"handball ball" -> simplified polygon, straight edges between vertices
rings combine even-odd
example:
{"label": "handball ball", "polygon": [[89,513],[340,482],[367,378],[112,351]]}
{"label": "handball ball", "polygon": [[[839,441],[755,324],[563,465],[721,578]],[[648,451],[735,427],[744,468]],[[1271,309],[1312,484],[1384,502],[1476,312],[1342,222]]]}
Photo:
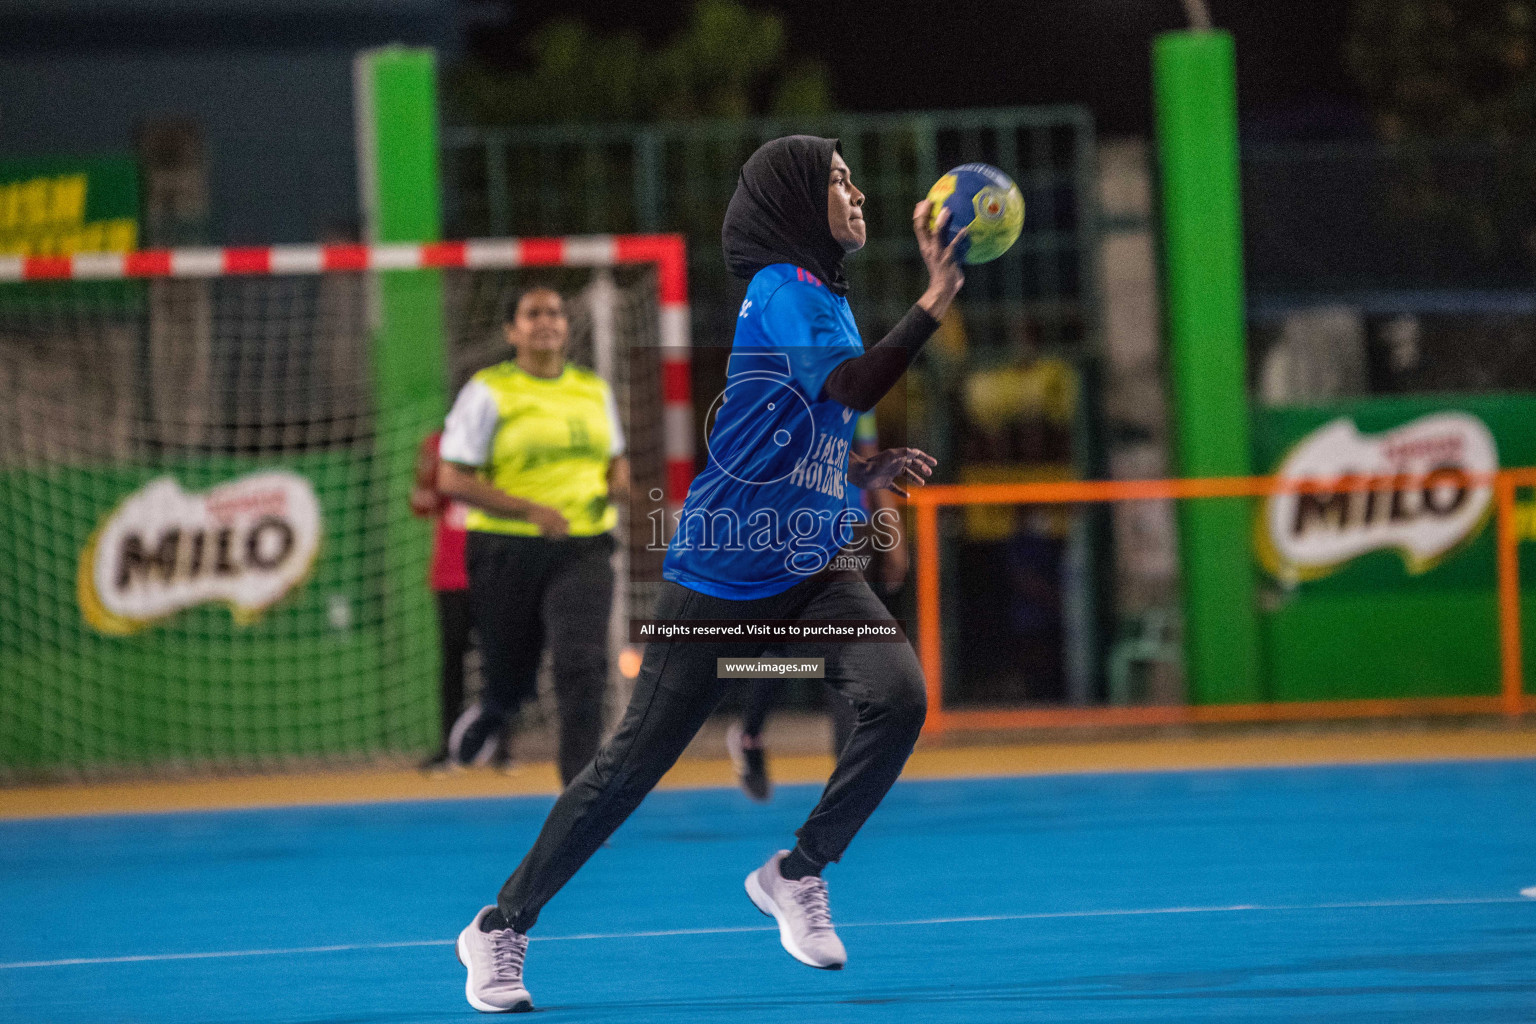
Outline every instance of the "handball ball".
{"label": "handball ball", "polygon": [[1020,236],[1024,218],[1024,203],[1020,190],[1008,176],[992,165],[977,162],[961,165],[948,172],[935,183],[927,197],[933,204],[929,225],[930,230],[935,229],[940,210],[946,207],[952,212],[941,240],[946,247],[963,227],[970,226],[967,237],[961,241],[958,251],[966,264],[986,263],[1004,254]]}

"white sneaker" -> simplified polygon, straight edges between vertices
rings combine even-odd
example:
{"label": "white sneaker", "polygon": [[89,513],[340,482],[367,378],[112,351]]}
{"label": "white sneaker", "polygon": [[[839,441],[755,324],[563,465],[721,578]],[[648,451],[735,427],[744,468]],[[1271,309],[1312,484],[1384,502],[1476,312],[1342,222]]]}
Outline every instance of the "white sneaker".
{"label": "white sneaker", "polygon": [[533,1007],[531,997],[523,983],[523,965],[528,944],[528,936],[508,928],[485,932],[481,930],[481,921],[496,907],[487,905],[478,913],[475,918],[458,936],[456,949],[459,960],[467,968],[466,997],[471,1006],[480,1011],[490,1013],[531,1011]]}
{"label": "white sneaker", "polygon": [[847,958],[845,948],[833,929],[829,909],[827,883],[817,875],[795,880],[784,879],[780,873],[779,864],[789,851],[781,850],[745,879],[745,888],[752,901],[762,913],[775,918],[779,927],[781,943],[787,952],[801,962],[820,969],[839,970],[845,965]]}

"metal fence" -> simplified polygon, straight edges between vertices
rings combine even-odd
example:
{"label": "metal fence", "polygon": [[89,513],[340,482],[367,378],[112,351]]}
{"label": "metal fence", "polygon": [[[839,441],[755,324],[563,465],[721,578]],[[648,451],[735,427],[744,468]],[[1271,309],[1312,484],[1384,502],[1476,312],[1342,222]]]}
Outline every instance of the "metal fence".
{"label": "metal fence", "polygon": [[452,236],[681,231],[688,237],[696,344],[727,344],[734,329],[733,286],[721,262],[720,224],[742,163],[759,144],[778,136],[799,131],[839,137],[859,188],[866,192],[869,244],[848,266],[865,332],[876,336],[897,320],[922,288],[921,264],[910,230],[910,209],[944,170],[962,162],[984,159],[1012,173],[1026,197],[1027,215],[1023,239],[1006,257],[970,273],[963,304],[971,344],[983,350],[1028,342],[1048,348],[1079,346],[1096,328],[1096,294],[1092,271],[1097,231],[1093,209],[1094,133],[1089,113],[1078,106],[846,116],[793,120],[708,121],[643,125],[574,125],[532,128],[452,128],[444,131],[447,218]]}

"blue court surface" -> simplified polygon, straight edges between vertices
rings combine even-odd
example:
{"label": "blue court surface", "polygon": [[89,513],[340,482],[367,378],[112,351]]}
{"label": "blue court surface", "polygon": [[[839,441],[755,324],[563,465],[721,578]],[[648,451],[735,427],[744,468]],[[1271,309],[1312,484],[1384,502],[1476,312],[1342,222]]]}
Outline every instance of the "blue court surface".
{"label": "blue court surface", "polygon": [[[1519,894],[1536,883],[1536,761],[1152,773],[900,783],[828,879],[850,966],[833,974],[794,963],[742,891],[742,877],[782,844],[817,797],[814,787],[785,787],[763,808],[728,790],[657,792],[544,912],[528,956],[528,982],[543,1021],[651,1023],[685,1021],[1340,1021],[1536,1021],[1536,901]],[[0,822],[0,1019],[9,1022],[434,1022],[472,1020],[451,938],[495,892],[535,834],[549,799],[497,800]]]}

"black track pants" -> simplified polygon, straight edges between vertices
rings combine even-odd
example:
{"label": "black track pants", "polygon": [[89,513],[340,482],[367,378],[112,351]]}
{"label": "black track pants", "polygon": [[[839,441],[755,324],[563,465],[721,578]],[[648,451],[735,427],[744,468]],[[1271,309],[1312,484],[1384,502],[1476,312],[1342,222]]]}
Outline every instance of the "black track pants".
{"label": "black track pants", "polygon": [[477,637],[485,680],[481,711],[498,723],[505,722],[524,702],[536,696],[537,675],[544,644],[550,646],[559,716],[559,767],[563,783],[569,784],[596,754],[602,733],[602,713],[608,673],[608,631],[614,582],[610,558],[615,544],[611,535],[555,540],[474,532],[468,534],[467,561]]}
{"label": "black track pants", "polygon": [[[716,705],[728,681],[717,679],[717,657],[761,657],[767,645],[755,643],[675,643],[648,643],[634,694],[616,733],[563,792],[550,813],[535,844],[500,892],[498,905],[513,928],[526,933],[548,901],[625,820],[681,754]],[[836,862],[899,775],[916,742],[926,711],[925,689],[916,656],[908,643],[796,643],[791,655],[825,659],[826,682],[857,708],[857,722],[818,804],[797,834],[802,849],[820,862]],[[770,598],[736,602],[704,595],[670,583],[664,585],[655,614],[656,619],[885,619],[889,615],[866,583],[817,576]]]}
{"label": "black track pants", "polygon": [[440,689],[441,711],[441,742],[445,750],[453,725],[463,709],[465,670],[465,658],[470,646],[472,614],[469,590],[435,591],[438,615],[441,651]]}
{"label": "black track pants", "polygon": [[[770,713],[779,701],[784,682],[768,678],[755,680],[750,689],[740,724],[745,735],[760,739]],[[832,753],[835,758],[847,743],[856,724],[856,708],[836,691],[829,688],[826,694],[827,709],[832,725]],[[796,655],[793,647],[787,647],[773,653],[791,657]]]}

